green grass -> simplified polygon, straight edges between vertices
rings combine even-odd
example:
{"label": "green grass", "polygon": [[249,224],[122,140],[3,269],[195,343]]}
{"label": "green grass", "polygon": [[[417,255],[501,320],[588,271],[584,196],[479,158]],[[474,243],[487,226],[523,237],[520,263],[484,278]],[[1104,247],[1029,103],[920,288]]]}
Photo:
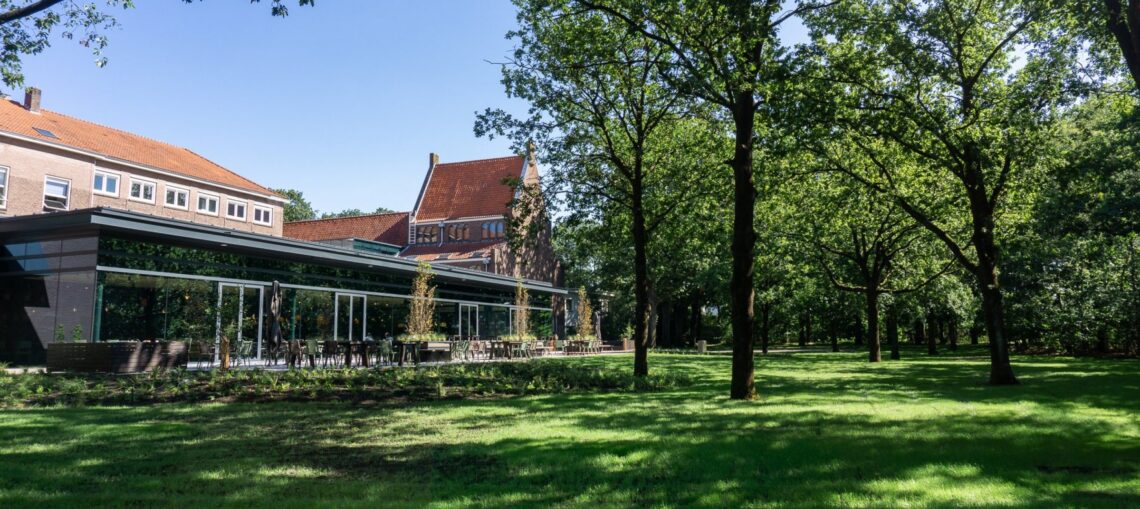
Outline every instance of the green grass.
{"label": "green grass", "polygon": [[[926,358],[908,349],[909,360],[868,365],[859,353],[782,355],[759,359],[758,384],[764,399],[753,403],[727,400],[728,356],[653,355],[651,369],[685,373],[695,384],[661,392],[576,393],[475,400],[446,400],[399,404],[285,402],[20,409],[0,411],[0,507],[172,506],[177,507],[444,507],[1140,507],[1140,361],[1018,357],[1014,363],[1023,386],[994,388],[982,384],[988,370],[986,358],[974,356]],[[563,360],[567,363],[630,365],[630,356]]]}

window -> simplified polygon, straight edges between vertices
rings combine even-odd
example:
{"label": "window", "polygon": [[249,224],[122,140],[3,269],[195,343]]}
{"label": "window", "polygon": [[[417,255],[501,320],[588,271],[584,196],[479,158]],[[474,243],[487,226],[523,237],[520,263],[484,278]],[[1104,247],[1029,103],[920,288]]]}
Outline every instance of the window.
{"label": "window", "polygon": [[504,226],[503,222],[500,221],[496,222],[487,222],[482,224],[482,239],[495,239],[503,237],[504,230]]}
{"label": "window", "polygon": [[416,228],[417,238],[416,243],[434,243],[439,241],[439,228],[436,226],[422,226]]}
{"label": "window", "polygon": [[200,193],[198,195],[198,202],[197,209],[199,213],[218,216],[219,198],[216,196]]}
{"label": "window", "polygon": [[155,203],[155,198],[156,184],[152,182],[131,178],[130,183],[130,199],[136,201],[140,201],[148,203]]}
{"label": "window", "polygon": [[227,206],[226,217],[231,219],[246,220],[246,202],[227,200]]}
{"label": "window", "polygon": [[268,226],[272,224],[272,210],[265,207],[254,206],[254,222],[260,224]]}
{"label": "window", "polygon": [[63,179],[52,177],[45,177],[44,191],[43,212],[64,211],[69,210],[70,181]]}
{"label": "window", "polygon": [[104,171],[95,171],[95,183],[90,187],[95,190],[95,194],[104,194],[108,196],[119,196],[119,176],[113,173],[108,173]]}
{"label": "window", "polygon": [[470,233],[467,225],[449,225],[447,228],[447,241],[461,241],[470,240]]}
{"label": "window", "polygon": [[188,208],[189,194],[189,190],[170,186],[166,186],[165,191],[165,206],[186,210]]}
{"label": "window", "polygon": [[9,168],[5,167],[0,167],[0,209],[6,208],[6,203],[8,184],[8,178]]}

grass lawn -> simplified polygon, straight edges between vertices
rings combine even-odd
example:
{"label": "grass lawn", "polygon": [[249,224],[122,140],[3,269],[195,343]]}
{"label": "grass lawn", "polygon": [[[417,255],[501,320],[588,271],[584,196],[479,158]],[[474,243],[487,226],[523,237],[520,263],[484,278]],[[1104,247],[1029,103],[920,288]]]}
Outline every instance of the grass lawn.
{"label": "grass lawn", "polygon": [[[684,389],[651,393],[568,394],[479,400],[445,400],[397,405],[338,403],[288,403],[170,404],[136,407],[39,408],[0,411],[0,507],[316,507],[905,507],[1140,507],[1140,361],[1016,357],[1015,367],[1023,386],[986,387],[987,360],[978,349],[970,356],[929,358],[907,349],[908,360],[869,365],[860,353],[776,355],[758,360],[759,402],[728,401],[728,356],[652,355],[651,369],[685,371],[698,382]],[[633,364],[630,356],[567,359],[559,362]]]}

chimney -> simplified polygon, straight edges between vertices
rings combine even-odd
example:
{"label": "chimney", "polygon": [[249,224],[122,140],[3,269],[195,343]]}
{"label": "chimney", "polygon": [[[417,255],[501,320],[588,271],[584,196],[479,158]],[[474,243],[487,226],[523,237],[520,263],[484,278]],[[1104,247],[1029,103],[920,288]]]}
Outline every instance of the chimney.
{"label": "chimney", "polygon": [[41,99],[41,90],[35,87],[29,87],[26,91],[24,102],[24,107],[31,112],[39,112]]}
{"label": "chimney", "polygon": [[429,154],[429,169],[433,168],[438,164],[439,160],[439,154],[433,152]]}

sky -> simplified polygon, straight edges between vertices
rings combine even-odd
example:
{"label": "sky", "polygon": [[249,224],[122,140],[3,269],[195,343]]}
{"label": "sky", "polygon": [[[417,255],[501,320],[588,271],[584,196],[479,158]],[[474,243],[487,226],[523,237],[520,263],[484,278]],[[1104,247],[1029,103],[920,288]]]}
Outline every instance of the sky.
{"label": "sky", "polygon": [[[71,41],[57,39],[47,52],[24,59],[26,85],[43,89],[43,108],[188,148],[266,187],[299,189],[320,212],[352,208],[410,210],[423,180],[431,151],[439,153],[442,162],[498,157],[511,154],[507,141],[476,138],[473,133],[474,113],[489,107],[522,113],[527,104],[507,99],[500,82],[500,66],[514,45],[504,35],[515,26],[515,10],[508,0],[396,1],[354,0],[319,1],[314,8],[292,6],[288,18],[271,17],[267,6],[232,0],[209,0],[189,5],[177,0],[142,0],[134,9],[116,12],[121,27],[109,32],[108,65],[98,69],[89,50]],[[10,96],[22,101],[23,92],[5,90]]]}
{"label": "sky", "polygon": [[[190,149],[266,187],[299,189],[318,211],[329,212],[355,208],[370,212],[380,206],[401,211],[411,210],[427,169],[429,153],[437,152],[444,163],[511,155],[508,141],[476,138],[472,132],[476,112],[491,107],[523,115],[528,104],[505,96],[497,63],[506,60],[515,45],[504,35],[516,26],[515,11],[509,0],[320,0],[315,7],[300,7],[292,0],[288,18],[270,17],[268,1],[206,0],[187,5],[180,0],[140,0],[135,8],[116,12],[120,27],[109,32],[108,65],[99,69],[90,50],[60,37],[43,54],[24,58],[26,85],[41,88],[44,108]],[[11,97],[22,101],[23,91],[5,90]],[[802,37],[802,26],[789,31]]]}

